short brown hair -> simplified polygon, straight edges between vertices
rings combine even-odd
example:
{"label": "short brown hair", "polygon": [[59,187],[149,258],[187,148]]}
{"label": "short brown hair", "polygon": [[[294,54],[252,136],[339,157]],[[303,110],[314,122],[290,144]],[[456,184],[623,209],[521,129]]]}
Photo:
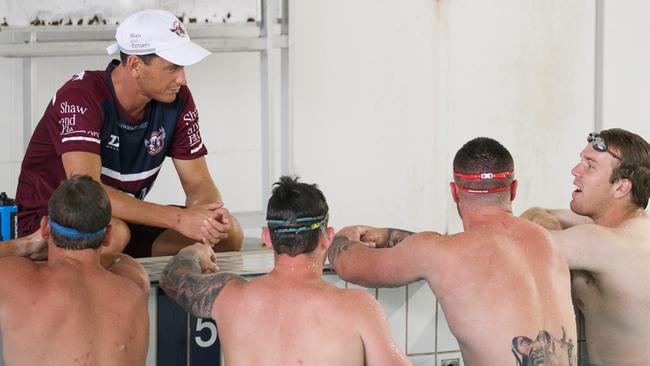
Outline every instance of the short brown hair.
{"label": "short brown hair", "polygon": [[[266,219],[271,221],[268,226],[273,247],[277,254],[287,254],[292,257],[313,252],[318,244],[321,233],[320,226],[327,227],[327,221],[329,208],[323,193],[316,184],[309,184],[298,182],[299,177],[282,176],[278,182],[274,183],[272,194],[268,202]],[[301,231],[295,229],[317,223],[320,221],[318,228]],[[307,222],[299,223],[298,218],[314,218]],[[278,221],[283,223],[272,223]],[[284,229],[289,231],[280,231]]]}
{"label": "short brown hair", "polygon": [[[514,161],[509,151],[500,143],[492,138],[484,137],[477,137],[464,144],[457,152],[453,161],[453,168],[455,173],[468,174],[497,173],[510,172],[514,172]],[[454,180],[459,186],[474,190],[487,190],[509,186],[514,181],[514,176],[510,175],[503,179],[468,179],[455,175]],[[508,190],[501,192],[496,192],[490,195],[484,195],[481,197],[490,197],[491,201],[501,201],[505,200],[510,201],[511,196]]]}
{"label": "short brown hair", "polygon": [[[74,175],[62,183],[53,193],[48,203],[48,213],[50,220],[62,226],[76,230],[82,233],[95,233],[107,227],[111,218],[111,207],[109,198],[102,186],[87,175]],[[87,238],[72,238],[54,230],[50,230],[53,242],[58,247],[75,250],[90,249],[97,249],[104,240],[105,233]]]}
{"label": "short brown hair", "polygon": [[[154,58],[159,57],[158,55],[154,54],[147,54],[143,55],[132,55],[141,59],[145,65],[150,65],[150,64]],[[133,56],[131,55],[123,53],[125,52],[120,51],[120,59],[122,64],[126,64],[126,62],[129,56]]]}
{"label": "short brown hair", "polygon": [[621,159],[617,166],[614,168],[609,182],[613,183],[620,179],[627,179],[631,181],[632,185],[632,200],[635,205],[645,209],[648,204],[648,200],[650,196],[650,147],[647,141],[638,135],[620,128],[615,128],[604,130],[599,134],[606,142],[610,150],[614,150]]}

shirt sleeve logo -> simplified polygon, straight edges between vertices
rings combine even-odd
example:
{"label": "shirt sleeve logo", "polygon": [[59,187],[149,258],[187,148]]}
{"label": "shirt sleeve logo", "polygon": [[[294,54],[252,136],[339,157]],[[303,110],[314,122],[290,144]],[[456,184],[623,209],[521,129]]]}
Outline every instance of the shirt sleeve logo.
{"label": "shirt sleeve logo", "polygon": [[158,131],[154,131],[149,139],[145,139],[144,142],[148,155],[154,156],[161,152],[164,146],[165,132],[164,127],[161,127]]}
{"label": "shirt sleeve logo", "polygon": [[88,108],[83,106],[76,105],[68,102],[69,101],[63,101],[60,105],[59,114],[60,118],[58,122],[61,127],[60,135],[66,135],[74,133],[86,133],[86,130],[76,130],[76,118],[77,114],[84,115]]}

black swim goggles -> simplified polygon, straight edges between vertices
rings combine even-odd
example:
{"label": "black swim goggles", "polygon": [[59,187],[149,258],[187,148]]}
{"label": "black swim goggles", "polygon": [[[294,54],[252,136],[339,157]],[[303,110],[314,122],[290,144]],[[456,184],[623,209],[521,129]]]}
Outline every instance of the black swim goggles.
{"label": "black swim goggles", "polygon": [[619,156],[608,149],[608,145],[606,140],[598,133],[589,133],[587,138],[587,142],[590,143],[595,150],[601,152],[606,152],[608,153],[620,161],[623,160]]}

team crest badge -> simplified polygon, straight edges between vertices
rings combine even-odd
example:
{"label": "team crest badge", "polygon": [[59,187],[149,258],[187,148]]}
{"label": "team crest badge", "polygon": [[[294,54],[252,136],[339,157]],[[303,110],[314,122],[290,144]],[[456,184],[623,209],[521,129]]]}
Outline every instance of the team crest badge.
{"label": "team crest badge", "polygon": [[172,32],[176,34],[180,37],[182,38],[186,36],[186,33],[183,24],[179,21],[177,20],[173,22],[172,27],[170,30]]}
{"label": "team crest badge", "polygon": [[145,139],[144,142],[148,154],[154,156],[161,152],[164,146],[165,132],[164,128],[162,126],[158,131],[154,131],[149,139]]}
{"label": "team crest badge", "polygon": [[85,71],[83,71],[79,73],[74,75],[73,76],[71,79],[73,81],[79,80],[83,80],[85,73]]}

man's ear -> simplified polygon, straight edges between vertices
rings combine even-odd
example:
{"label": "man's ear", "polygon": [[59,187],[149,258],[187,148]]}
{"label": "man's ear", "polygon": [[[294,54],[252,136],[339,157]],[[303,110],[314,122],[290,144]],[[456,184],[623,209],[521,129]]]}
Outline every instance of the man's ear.
{"label": "man's ear", "polygon": [[273,248],[269,230],[267,227],[266,227],[262,229],[262,233],[263,245],[268,248]]}
{"label": "man's ear", "polygon": [[513,180],[511,184],[510,191],[510,199],[511,203],[515,199],[518,185],[517,180]]}
{"label": "man's ear", "polygon": [[101,245],[105,247],[108,247],[110,243],[113,236],[113,229],[112,224],[109,223],[106,228],[106,232],[105,232],[103,241],[102,241]]}
{"label": "man's ear", "polygon": [[128,55],[127,57],[126,64],[126,68],[130,75],[135,78],[138,78],[140,74],[141,69],[143,65],[143,63],[142,59],[137,56],[133,55]]}
{"label": "man's ear", "polygon": [[459,203],[458,187],[455,182],[450,182],[449,184],[452,197],[455,203]]}
{"label": "man's ear", "polygon": [[335,231],[332,227],[328,227],[324,229],[327,234],[327,236],[323,235],[323,240],[321,240],[322,245],[323,245],[325,250],[326,250],[330,247],[333,240],[334,239]]}
{"label": "man's ear", "polygon": [[618,199],[618,198],[622,198],[629,194],[631,192],[632,188],[632,184],[631,180],[627,179],[618,179],[614,184],[614,197]]}
{"label": "man's ear", "polygon": [[39,229],[41,233],[43,240],[47,241],[49,240],[50,232],[50,227],[49,222],[47,217],[42,217],[40,223],[40,227]]}

